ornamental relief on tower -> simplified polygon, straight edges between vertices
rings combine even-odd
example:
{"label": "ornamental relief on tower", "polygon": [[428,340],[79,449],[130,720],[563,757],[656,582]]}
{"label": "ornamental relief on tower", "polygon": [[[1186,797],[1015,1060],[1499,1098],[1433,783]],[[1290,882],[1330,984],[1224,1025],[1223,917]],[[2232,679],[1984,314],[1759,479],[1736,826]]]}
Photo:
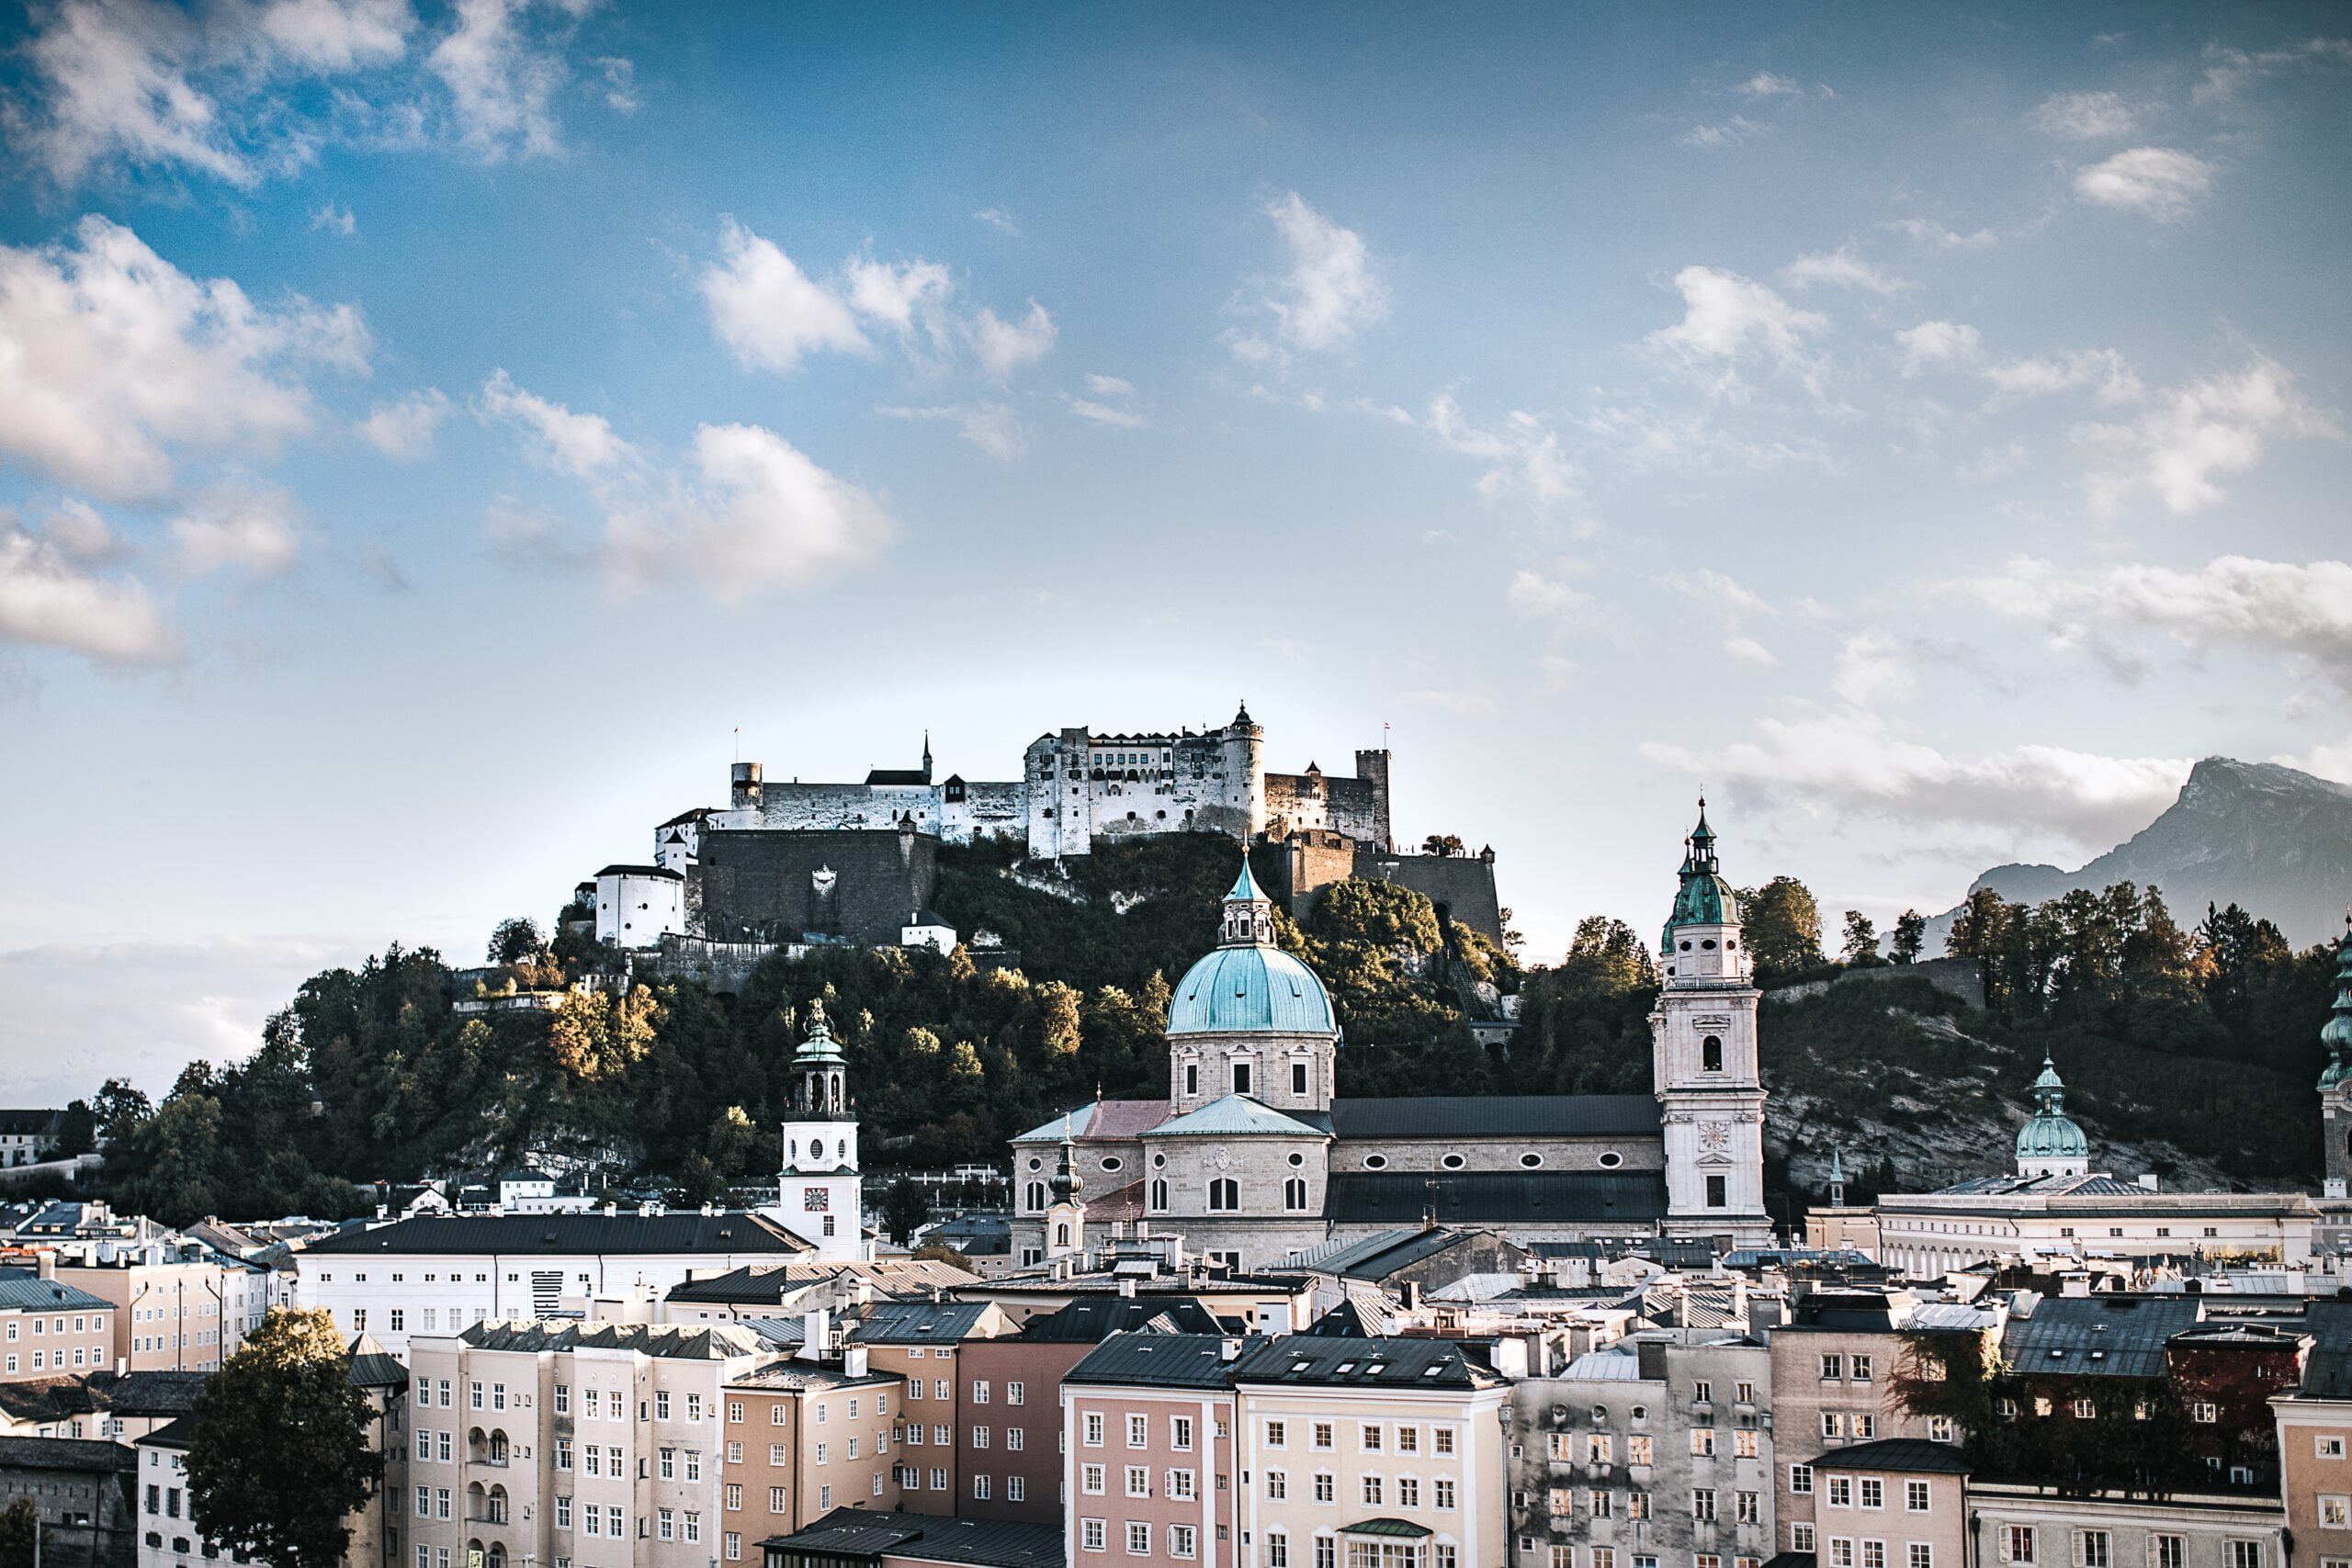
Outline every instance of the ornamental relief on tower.
{"label": "ornamental relief on tower", "polygon": [[1728,1162],[1730,1158],[1732,1130],[1732,1123],[1729,1120],[1713,1119],[1701,1123],[1698,1135],[1700,1157],[1702,1162]]}

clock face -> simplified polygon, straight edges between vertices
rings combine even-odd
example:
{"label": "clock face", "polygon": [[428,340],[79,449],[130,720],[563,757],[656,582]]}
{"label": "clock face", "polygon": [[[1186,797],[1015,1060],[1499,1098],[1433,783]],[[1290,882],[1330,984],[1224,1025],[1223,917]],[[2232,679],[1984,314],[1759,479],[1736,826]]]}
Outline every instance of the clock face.
{"label": "clock face", "polygon": [[1700,1124],[1699,1140],[1702,1154],[1727,1156],[1730,1148],[1731,1126],[1728,1122],[1712,1121]]}

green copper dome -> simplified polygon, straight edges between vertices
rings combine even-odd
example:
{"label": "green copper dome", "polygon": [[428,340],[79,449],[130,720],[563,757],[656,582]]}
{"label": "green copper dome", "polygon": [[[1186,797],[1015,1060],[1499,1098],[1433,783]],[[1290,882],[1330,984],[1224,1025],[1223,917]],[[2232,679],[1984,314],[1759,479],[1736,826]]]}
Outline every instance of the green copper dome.
{"label": "green copper dome", "polygon": [[1330,1000],[1321,982],[1304,964],[1272,942],[1271,904],[1251,875],[1245,855],[1241,870],[1224,901],[1223,942],[1191,967],[1174,988],[1166,1032],[1170,1036],[1199,1033],[1335,1034],[1338,1029]]}
{"label": "green copper dome", "polygon": [[846,1060],[838,1043],[831,1034],[825,1019],[821,998],[811,998],[807,1035],[795,1053],[793,1063],[795,1068],[803,1069],[846,1066]]}
{"label": "green copper dome", "polygon": [[2079,1159],[2088,1161],[2088,1141],[2077,1124],[2064,1113],[2064,1085],[2048,1055],[2032,1087],[2038,1110],[2020,1131],[2016,1143],[2017,1160]]}
{"label": "green copper dome", "polygon": [[1704,797],[1701,799],[1698,825],[1687,840],[1686,858],[1680,869],[1680,886],[1662,938],[1661,952],[1674,952],[1676,930],[1691,925],[1736,925],[1742,918],[1735,890],[1720,874],[1714,846],[1716,839],[1704,816]]}
{"label": "green copper dome", "polygon": [[2352,916],[2347,916],[2347,931],[2338,948],[2337,995],[2334,1002],[2332,1015],[2321,1031],[2321,1042],[2329,1048],[2331,1058],[2317,1084],[2323,1091],[2352,1078]]}

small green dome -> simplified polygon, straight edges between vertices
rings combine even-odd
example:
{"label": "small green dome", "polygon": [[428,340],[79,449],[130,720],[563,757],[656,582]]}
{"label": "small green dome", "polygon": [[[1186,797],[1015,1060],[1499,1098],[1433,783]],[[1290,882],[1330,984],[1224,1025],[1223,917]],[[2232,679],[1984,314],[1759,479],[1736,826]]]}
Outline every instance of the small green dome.
{"label": "small green dome", "polygon": [[2048,1055],[2032,1087],[2038,1110],[2019,1132],[2015,1145],[2018,1161],[2058,1159],[2089,1159],[2087,1139],[2076,1123],[2064,1113],[2064,1086]]}
{"label": "small green dome", "polygon": [[2323,1091],[2352,1078],[2352,915],[2347,916],[2347,931],[2338,948],[2337,995],[2332,1006],[2332,1016],[2322,1028],[2320,1039],[2330,1049],[2331,1060],[2316,1085]]}
{"label": "small green dome", "polygon": [[838,1042],[832,1037],[825,1018],[821,998],[810,1000],[807,1035],[796,1051],[793,1060],[794,1068],[802,1069],[846,1066],[846,1059]]}
{"label": "small green dome", "polygon": [[1664,929],[1660,951],[1670,953],[1675,948],[1675,931],[1690,925],[1738,925],[1742,916],[1735,890],[1719,874],[1714,846],[1715,837],[1704,816],[1704,799],[1701,799],[1698,825],[1687,840],[1686,858],[1680,870],[1680,885],[1671,914]]}

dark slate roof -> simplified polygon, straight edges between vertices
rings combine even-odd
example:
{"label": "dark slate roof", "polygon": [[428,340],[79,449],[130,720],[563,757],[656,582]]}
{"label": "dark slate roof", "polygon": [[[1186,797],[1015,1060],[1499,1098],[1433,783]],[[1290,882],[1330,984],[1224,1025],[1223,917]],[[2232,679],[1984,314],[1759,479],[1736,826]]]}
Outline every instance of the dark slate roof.
{"label": "dark slate roof", "polygon": [[1362,1311],[1352,1298],[1342,1301],[1313,1323],[1305,1332],[1310,1337],[1359,1339],[1375,1337],[1378,1326],[1365,1323]]}
{"label": "dark slate roof", "polygon": [[128,1372],[118,1377],[112,1390],[111,1413],[121,1417],[147,1418],[184,1416],[190,1413],[210,1373],[155,1371]]}
{"label": "dark slate roof", "polygon": [[1077,1299],[1057,1311],[1031,1319],[1021,1330],[1020,1338],[1033,1342],[1098,1344],[1114,1333],[1149,1332],[1209,1336],[1220,1334],[1224,1325],[1195,1298],[1151,1299],[1090,1296]]}
{"label": "dark slate roof", "polygon": [[[1238,1362],[1224,1359],[1228,1337],[1216,1335],[1125,1333],[1110,1336],[1064,1376],[1064,1383],[1222,1388]],[[1250,1346],[1262,1342],[1253,1338],[1240,1341],[1242,1360],[1248,1358]]]}
{"label": "dark slate roof", "polygon": [[470,1325],[458,1336],[466,1344],[488,1350],[540,1352],[572,1350],[584,1348],[628,1349],[656,1357],[713,1361],[765,1352],[766,1347],[759,1336],[734,1324],[682,1325],[605,1323],[585,1324],[550,1320],[491,1319]]}
{"label": "dark slate roof", "polygon": [[112,1374],[101,1372],[87,1374],[74,1374],[0,1383],[0,1411],[16,1422],[35,1424],[107,1411]]}
{"label": "dark slate roof", "polygon": [[1962,1450],[1953,1445],[1917,1438],[1890,1438],[1830,1450],[1811,1462],[1815,1470],[1857,1470],[1964,1474],[1973,1469]]}
{"label": "dark slate roof", "polygon": [[2057,1373],[2160,1378],[2166,1374],[2165,1342],[2175,1335],[2198,1324],[2202,1308],[2202,1297],[2096,1295],[2086,1297],[2046,1297],[2036,1305],[2030,1317],[2011,1316],[2001,1344],[2003,1357],[2022,1375]]}
{"label": "dark slate roof", "polygon": [[0,1437],[0,1472],[21,1470],[92,1472],[134,1472],[138,1458],[130,1448],[108,1439]]}
{"label": "dark slate roof", "polygon": [[40,1278],[36,1270],[28,1269],[0,1269],[0,1309],[59,1310],[85,1311],[112,1309],[113,1303],[70,1284]]}
{"label": "dark slate roof", "polygon": [[144,1437],[134,1440],[141,1446],[152,1446],[182,1450],[189,1449],[198,1424],[193,1414],[178,1417]]}
{"label": "dark slate roof", "polygon": [[740,1212],[707,1214],[694,1212],[660,1214],[420,1215],[372,1229],[346,1231],[314,1242],[302,1249],[305,1256],[326,1258],[390,1255],[575,1255],[726,1253],[801,1254],[813,1250],[808,1244],[755,1214]]}
{"label": "dark slate roof", "polygon": [[0,1109],[0,1135],[30,1136],[47,1136],[54,1133],[63,1112],[56,1110]]}
{"label": "dark slate roof", "polygon": [[657,865],[615,863],[601,869],[596,874],[600,877],[610,875],[621,875],[684,880],[683,874]]}
{"label": "dark slate roof", "polygon": [[1491,1369],[1474,1359],[1463,1341],[1420,1338],[1351,1338],[1294,1335],[1261,1342],[1243,1355],[1233,1371],[1236,1382],[1385,1388],[1467,1389],[1491,1386],[1502,1381]]}
{"label": "dark slate roof", "polygon": [[850,1339],[869,1345],[923,1345],[958,1342],[970,1337],[977,1322],[993,1305],[989,1302],[877,1303],[870,1308],[863,1319],[850,1325]]}
{"label": "dark slate roof", "polygon": [[1332,1171],[1328,1179],[1324,1220],[1336,1224],[1418,1224],[1430,1209],[1441,1224],[1526,1225],[1568,1222],[1646,1224],[1665,1215],[1668,1202],[1663,1173],[1655,1171],[1572,1171],[1539,1170],[1433,1173],[1416,1171]]}
{"label": "dark slate roof", "polygon": [[1385,1280],[1402,1269],[1420,1262],[1470,1238],[1468,1233],[1443,1227],[1414,1231],[1401,1237],[1394,1233],[1377,1235],[1302,1267],[1308,1272],[1372,1280]]}
{"label": "dark slate roof", "polygon": [[2314,1398],[2352,1399],[2352,1301],[2335,1299],[2313,1300],[2307,1308],[2305,1325],[2313,1341],[2306,1364],[2300,1392]]}
{"label": "dark slate roof", "polygon": [[371,1337],[363,1333],[355,1337],[348,1348],[351,1363],[350,1382],[363,1388],[406,1389],[410,1376],[403,1364]]}
{"label": "dark slate roof", "polygon": [[834,1510],[798,1533],[769,1538],[760,1543],[763,1548],[851,1557],[888,1555],[981,1568],[1059,1568],[1064,1560],[1060,1525],[942,1517],[844,1507]]}
{"label": "dark slate roof", "polygon": [[1646,1094],[1615,1095],[1477,1096],[1336,1100],[1331,1110],[1334,1133],[1342,1139],[1490,1138],[1566,1136],[1657,1136],[1660,1130],[1660,1111],[1656,1097]]}

